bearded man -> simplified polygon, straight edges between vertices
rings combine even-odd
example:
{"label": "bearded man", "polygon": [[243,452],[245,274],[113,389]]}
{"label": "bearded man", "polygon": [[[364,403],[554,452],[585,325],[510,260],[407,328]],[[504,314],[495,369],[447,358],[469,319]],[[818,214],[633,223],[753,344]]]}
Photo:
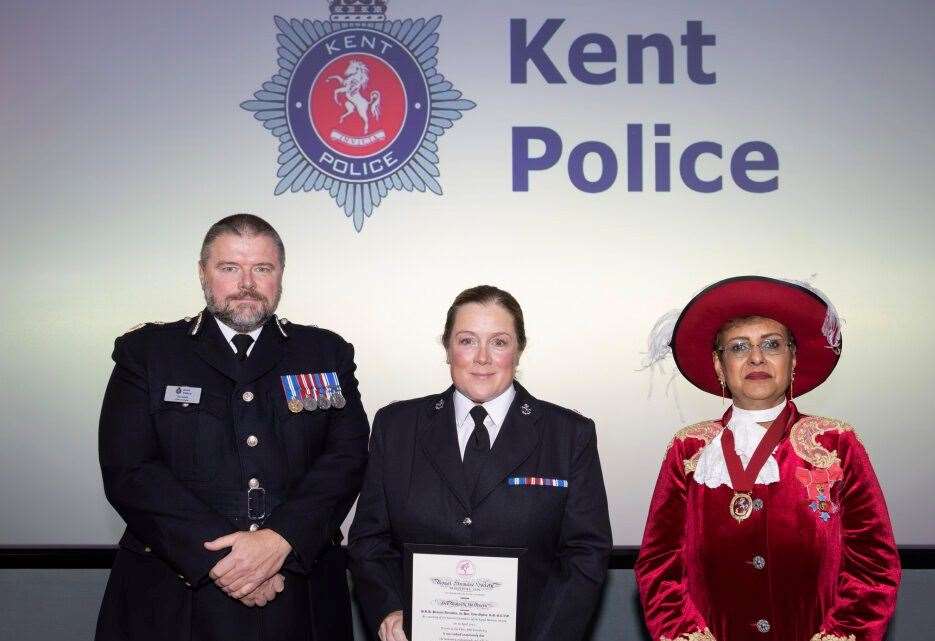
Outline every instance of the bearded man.
{"label": "bearded man", "polygon": [[126,523],[106,590],[97,626],[97,640],[224,640],[303,641],[351,639],[350,611],[340,527],[359,491],[366,461],[369,426],[358,392],[352,346],[332,332],[279,319],[274,313],[280,300],[285,251],[279,235],[263,218],[241,213],[218,221],[206,233],[197,267],[207,307],[196,316],[167,324],[145,324],[115,340],[114,367],[104,398],[100,423],[100,457],[105,495]]}

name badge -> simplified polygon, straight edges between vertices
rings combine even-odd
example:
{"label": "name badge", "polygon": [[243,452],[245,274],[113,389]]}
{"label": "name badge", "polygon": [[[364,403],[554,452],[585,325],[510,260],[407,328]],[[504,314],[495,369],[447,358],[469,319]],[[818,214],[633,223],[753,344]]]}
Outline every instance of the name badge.
{"label": "name badge", "polygon": [[196,404],[200,402],[201,388],[197,387],[179,386],[174,386],[170,385],[166,387],[164,400],[168,402],[188,403],[192,403]]}

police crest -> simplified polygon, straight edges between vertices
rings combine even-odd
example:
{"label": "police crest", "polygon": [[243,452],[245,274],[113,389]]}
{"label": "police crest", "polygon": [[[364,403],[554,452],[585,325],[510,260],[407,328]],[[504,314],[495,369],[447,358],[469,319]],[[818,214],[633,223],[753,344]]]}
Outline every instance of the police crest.
{"label": "police crest", "polygon": [[437,71],[438,27],[442,18],[387,20],[385,0],[330,0],[330,21],[286,19],[276,15],[279,71],[251,99],[240,104],[280,141],[276,193],[325,190],[353,221],[357,231],[391,189],[440,193],[437,139],[467,110],[475,107]]}

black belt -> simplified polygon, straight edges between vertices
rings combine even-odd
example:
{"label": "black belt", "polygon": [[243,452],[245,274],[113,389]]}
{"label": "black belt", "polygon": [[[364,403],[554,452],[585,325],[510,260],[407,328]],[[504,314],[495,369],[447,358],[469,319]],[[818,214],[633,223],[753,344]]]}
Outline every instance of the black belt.
{"label": "black belt", "polygon": [[286,497],[285,492],[258,487],[245,490],[200,489],[195,491],[200,498],[221,514],[230,518],[243,518],[255,521],[260,521],[267,517],[277,507],[285,502]]}

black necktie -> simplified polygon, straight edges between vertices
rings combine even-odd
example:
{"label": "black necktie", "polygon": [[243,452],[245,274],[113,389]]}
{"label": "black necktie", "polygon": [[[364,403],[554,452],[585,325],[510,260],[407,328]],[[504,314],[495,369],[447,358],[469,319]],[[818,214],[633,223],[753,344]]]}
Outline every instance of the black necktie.
{"label": "black necktie", "polygon": [[466,444],[463,462],[468,488],[472,492],[480,471],[490,451],[490,439],[488,430],[484,423],[487,413],[482,405],[477,405],[470,410],[470,414],[474,421],[474,428]]}
{"label": "black necktie", "polygon": [[249,334],[236,334],[231,340],[234,344],[237,350],[237,357],[240,362],[245,361],[247,357],[247,352],[251,345],[253,344],[254,340]]}

